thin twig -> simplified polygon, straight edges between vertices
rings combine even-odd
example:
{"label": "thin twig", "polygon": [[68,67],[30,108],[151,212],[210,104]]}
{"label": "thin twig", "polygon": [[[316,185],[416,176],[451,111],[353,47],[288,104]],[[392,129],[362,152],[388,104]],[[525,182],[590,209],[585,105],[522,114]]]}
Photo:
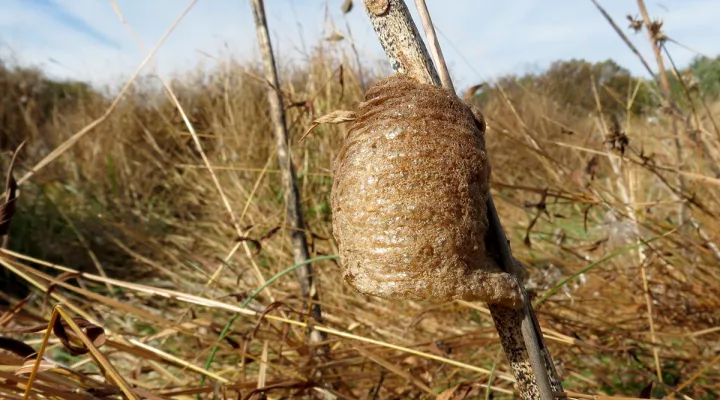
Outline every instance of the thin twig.
{"label": "thin twig", "polygon": [[434,26],[426,4],[425,0],[415,0],[415,4],[419,14],[424,30],[425,34],[428,39],[430,52],[432,56],[434,64],[438,71],[442,85],[445,88],[452,92],[455,92],[454,86],[451,79],[442,51],[438,41]]}

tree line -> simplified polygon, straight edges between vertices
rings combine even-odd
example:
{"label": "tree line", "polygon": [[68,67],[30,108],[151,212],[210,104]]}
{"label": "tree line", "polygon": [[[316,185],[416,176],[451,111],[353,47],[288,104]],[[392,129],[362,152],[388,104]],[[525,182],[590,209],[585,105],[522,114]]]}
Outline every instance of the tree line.
{"label": "tree line", "polygon": [[[633,76],[630,71],[610,59],[599,62],[591,62],[580,59],[554,61],[547,69],[539,73],[529,73],[522,75],[511,75],[500,78],[494,84],[484,85],[475,95],[473,100],[481,104],[489,101],[502,91],[504,95],[513,98],[528,93],[540,94],[567,110],[585,114],[601,109],[603,113],[615,115],[630,113],[634,115],[643,115],[656,111],[661,105],[659,89],[656,84],[659,80],[659,75],[651,78]],[[672,99],[680,106],[686,106],[690,103],[702,100],[710,102],[720,99],[720,56],[713,58],[697,55],[687,67],[679,71],[667,70],[666,74],[670,83]]]}

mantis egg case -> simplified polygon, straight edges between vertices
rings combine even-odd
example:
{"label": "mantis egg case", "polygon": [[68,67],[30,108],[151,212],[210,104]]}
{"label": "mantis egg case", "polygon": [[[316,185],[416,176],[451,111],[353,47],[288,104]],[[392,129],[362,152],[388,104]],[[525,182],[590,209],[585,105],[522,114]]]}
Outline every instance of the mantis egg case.
{"label": "mantis egg case", "polygon": [[484,125],[476,119],[470,109],[453,94],[442,88],[420,83],[402,74],[394,74],[376,83],[367,93],[333,166],[334,179],[331,196],[333,216],[333,233],[338,243],[346,281],[361,293],[391,299],[427,300],[437,302],[459,299],[516,305],[521,301],[516,279],[502,271],[487,254],[485,240],[488,224],[485,206],[489,191],[489,166],[485,150]]}

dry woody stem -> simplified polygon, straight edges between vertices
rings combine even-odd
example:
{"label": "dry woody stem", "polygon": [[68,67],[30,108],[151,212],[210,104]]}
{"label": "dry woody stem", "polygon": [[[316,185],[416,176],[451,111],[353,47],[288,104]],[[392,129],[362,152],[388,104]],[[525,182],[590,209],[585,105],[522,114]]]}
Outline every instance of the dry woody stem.
{"label": "dry woody stem", "polygon": [[[281,95],[275,88],[280,87],[276,65],[270,40],[264,8],[263,0],[251,0],[259,45],[262,55],[265,77],[269,83],[267,87],[267,95],[277,148],[277,154],[284,190],[284,197],[287,224],[289,224],[293,255],[295,263],[300,263],[310,259],[305,231],[305,226],[296,176],[288,143],[288,135]],[[299,283],[303,299],[311,299],[310,316],[316,321],[322,324],[322,315],[319,303],[319,295],[313,275],[311,264],[306,264],[296,269],[297,279]],[[311,341],[316,342],[324,340],[325,335],[318,331],[313,331]]]}

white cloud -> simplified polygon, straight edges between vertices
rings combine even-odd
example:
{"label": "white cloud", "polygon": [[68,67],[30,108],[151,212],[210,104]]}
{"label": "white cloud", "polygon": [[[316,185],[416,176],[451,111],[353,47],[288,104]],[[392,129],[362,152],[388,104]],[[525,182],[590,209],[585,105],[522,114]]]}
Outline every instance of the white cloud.
{"label": "white cloud", "polygon": [[[612,58],[636,73],[643,73],[641,66],[589,0],[513,0],[480,2],[476,0],[430,1],[428,6],[441,33],[440,41],[459,88],[505,73],[521,72],[529,65],[545,66],[555,59],[582,58],[594,61]],[[6,0],[0,3],[0,41],[5,49],[11,49],[21,62],[40,65],[54,76],[89,80],[94,83],[117,83],[131,74],[144,57],[129,34],[118,20],[109,0]],[[199,62],[212,63],[203,53],[215,56],[223,54],[243,59],[253,59],[257,53],[255,32],[248,0],[200,0],[158,52],[157,59],[163,74],[192,70]],[[340,11],[341,0],[266,0],[266,8],[274,46],[280,60],[285,63],[302,58],[307,46],[313,47],[319,38],[329,33],[329,25],[346,32],[345,18]],[[720,36],[720,3],[715,0],[667,0],[662,4],[647,2],[652,14],[663,18],[668,35],[682,43],[708,55],[720,54],[720,42],[713,39]],[[176,0],[116,0],[126,19],[149,49],[157,42],[189,2]],[[355,8],[346,18],[364,59],[371,61],[382,58],[381,50],[359,0],[355,0]],[[607,0],[600,2],[624,30],[627,25],[626,14],[638,14],[634,2]],[[637,35],[625,30],[653,66],[652,52],[644,34]],[[670,45],[676,62],[683,65],[693,57],[693,53]]]}

